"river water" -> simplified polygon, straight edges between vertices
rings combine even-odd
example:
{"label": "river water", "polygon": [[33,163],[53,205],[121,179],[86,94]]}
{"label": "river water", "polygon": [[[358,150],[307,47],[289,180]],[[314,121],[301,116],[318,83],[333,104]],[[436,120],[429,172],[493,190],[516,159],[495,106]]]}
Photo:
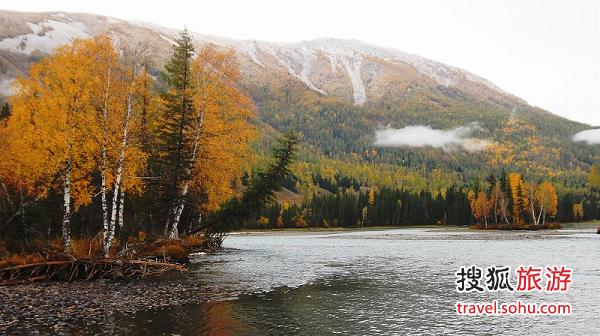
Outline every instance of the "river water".
{"label": "river water", "polygon": [[[519,335],[561,334],[586,335],[600,334],[600,238],[591,227],[568,230],[537,232],[487,232],[462,230],[413,228],[378,231],[354,231],[315,233],[299,232],[232,234],[225,241],[223,250],[216,254],[195,257],[187,276],[196,278],[222,293],[207,302],[142,312],[122,321],[118,329],[129,334],[228,335],[408,335],[412,334]],[[514,270],[520,265],[546,266],[563,264],[573,269],[573,284],[567,293],[522,292],[510,291],[475,293],[460,293],[455,290],[456,272],[463,266],[476,265],[483,268],[490,266],[512,266],[513,287],[517,285]],[[493,300],[500,302],[564,302],[572,304],[571,316],[458,316],[455,311],[455,302],[484,302]]]}

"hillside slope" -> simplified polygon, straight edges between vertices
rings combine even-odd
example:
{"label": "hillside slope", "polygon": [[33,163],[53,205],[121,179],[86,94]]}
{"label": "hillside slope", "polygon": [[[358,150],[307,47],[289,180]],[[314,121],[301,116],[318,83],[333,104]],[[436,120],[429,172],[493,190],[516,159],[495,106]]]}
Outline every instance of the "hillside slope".
{"label": "hillside slope", "polygon": [[[570,121],[529,105],[523,100],[500,89],[490,82],[466,71],[418,56],[353,40],[323,39],[293,43],[275,43],[260,41],[243,41],[192,33],[198,48],[210,44],[235,50],[244,76],[243,86],[258,106],[258,115],[264,126],[280,131],[292,128],[300,131],[306,146],[301,157],[313,174],[324,175],[324,163],[340,167],[337,174],[350,174],[363,184],[395,181],[397,174],[414,174],[425,178],[425,184],[436,184],[429,171],[434,168],[440,170],[445,180],[459,181],[490,173],[503,167],[543,178],[550,175],[572,185],[583,184],[584,171],[598,153],[599,148],[571,142],[572,135],[590,126]],[[146,23],[131,22],[97,15],[62,13],[20,13],[0,11],[0,94],[9,95],[11,80],[25,73],[29,63],[42,57],[58,46],[79,37],[109,34],[117,44],[150,43],[156,50],[156,60],[153,71],[156,76],[169,53],[178,31]],[[469,129],[468,136],[481,140],[485,145],[475,151],[463,146],[421,147],[381,147],[374,144],[377,130],[388,128],[396,129],[416,125],[422,125],[441,130]],[[357,173],[358,168],[366,165],[372,168],[370,173]],[[392,172],[383,177],[373,178],[382,169]]]}

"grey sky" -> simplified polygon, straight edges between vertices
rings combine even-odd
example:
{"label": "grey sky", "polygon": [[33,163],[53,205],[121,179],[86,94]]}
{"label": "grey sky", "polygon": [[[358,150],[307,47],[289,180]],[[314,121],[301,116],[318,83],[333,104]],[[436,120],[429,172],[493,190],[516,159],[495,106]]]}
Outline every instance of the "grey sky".
{"label": "grey sky", "polygon": [[567,118],[600,126],[600,6],[598,0],[435,0],[391,1],[379,0],[357,1],[306,0],[300,1],[242,1],[216,0],[203,2],[178,0],[160,1],[137,1],[91,0],[79,1],[57,0],[49,1],[20,0],[1,3],[0,8],[25,11],[67,11],[97,13],[125,19],[147,21],[175,28],[187,26],[190,30],[234,38],[274,41],[294,41],[325,37],[356,39],[413,53],[465,69],[490,80],[502,88],[536,105]]}

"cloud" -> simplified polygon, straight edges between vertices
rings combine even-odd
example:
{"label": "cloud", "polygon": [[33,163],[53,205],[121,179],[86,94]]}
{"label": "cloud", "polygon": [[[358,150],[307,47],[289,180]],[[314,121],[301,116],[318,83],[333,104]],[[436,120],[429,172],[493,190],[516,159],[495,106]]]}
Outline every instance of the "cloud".
{"label": "cloud", "polygon": [[600,144],[600,129],[592,129],[588,130],[585,130],[575,134],[572,139],[577,142],[581,142],[585,141],[589,144]]}
{"label": "cloud", "polygon": [[419,125],[413,126],[409,126],[399,129],[389,128],[389,127],[376,131],[376,138],[374,143],[376,146],[389,147],[399,147],[403,146],[412,147],[428,147],[441,148],[448,151],[456,147],[461,147],[470,152],[482,150],[491,144],[491,141],[468,137],[473,131],[480,128],[477,123],[472,123],[468,126],[463,126],[448,130],[433,129],[432,127]]}

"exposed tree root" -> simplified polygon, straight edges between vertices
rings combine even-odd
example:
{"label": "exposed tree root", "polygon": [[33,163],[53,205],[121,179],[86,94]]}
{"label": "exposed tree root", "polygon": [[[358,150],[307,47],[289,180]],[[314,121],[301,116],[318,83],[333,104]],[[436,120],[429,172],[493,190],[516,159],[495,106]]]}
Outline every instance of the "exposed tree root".
{"label": "exposed tree root", "polygon": [[96,237],[90,240],[75,240],[71,243],[75,247],[71,255],[58,250],[63,246],[52,244],[33,247],[34,251],[28,254],[14,255],[0,263],[0,285],[11,285],[47,281],[87,281],[101,278],[106,279],[120,279],[141,278],[158,275],[172,271],[183,272],[187,270],[182,264],[189,262],[189,254],[200,251],[207,252],[216,250],[221,246],[224,235],[209,237],[198,235],[190,235],[178,240],[162,240],[125,244],[118,242],[114,243],[110,258],[103,258],[101,247],[97,242]]}
{"label": "exposed tree root", "polygon": [[110,279],[131,278],[141,278],[163,274],[172,271],[184,272],[187,269],[182,265],[170,263],[147,260],[127,259],[73,258],[69,260],[51,260],[38,263],[21,265],[0,269],[0,285],[10,285],[54,280],[61,281],[76,281],[80,280],[85,281],[102,278]]}

